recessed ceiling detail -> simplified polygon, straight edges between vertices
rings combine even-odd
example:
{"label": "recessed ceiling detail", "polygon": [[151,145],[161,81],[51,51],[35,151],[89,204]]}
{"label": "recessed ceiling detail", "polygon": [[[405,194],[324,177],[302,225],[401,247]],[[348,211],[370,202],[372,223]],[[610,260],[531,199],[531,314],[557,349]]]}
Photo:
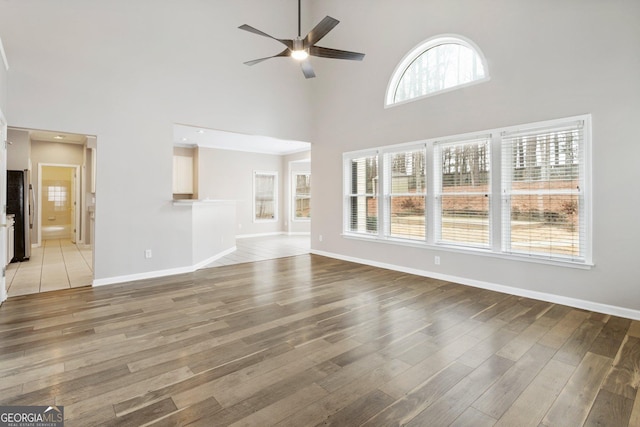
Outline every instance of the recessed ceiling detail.
{"label": "recessed ceiling detail", "polygon": [[174,124],[174,145],[183,146],[195,146],[209,148],[214,148],[237,151],[251,152],[267,154],[284,155],[300,152],[308,151],[311,147],[309,142],[290,140],[286,140],[265,136],[244,134],[212,129],[204,129],[200,127],[178,124]]}

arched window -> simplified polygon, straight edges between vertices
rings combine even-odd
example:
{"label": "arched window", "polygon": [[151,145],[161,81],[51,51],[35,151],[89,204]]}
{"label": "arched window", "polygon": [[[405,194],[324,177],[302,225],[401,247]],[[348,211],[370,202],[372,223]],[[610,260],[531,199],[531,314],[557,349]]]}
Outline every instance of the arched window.
{"label": "arched window", "polygon": [[488,80],[489,76],[486,61],[478,47],[469,40],[457,35],[442,35],[430,39],[420,44],[408,53],[395,69],[388,86],[385,103],[388,106],[427,96],[460,87]]}

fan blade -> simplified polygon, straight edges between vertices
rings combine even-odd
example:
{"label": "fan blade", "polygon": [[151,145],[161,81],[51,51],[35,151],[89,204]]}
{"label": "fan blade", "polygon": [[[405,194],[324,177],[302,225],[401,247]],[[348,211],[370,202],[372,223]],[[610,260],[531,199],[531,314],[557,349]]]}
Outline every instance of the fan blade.
{"label": "fan blade", "polygon": [[257,59],[245,62],[243,63],[246,65],[251,66],[271,58],[291,56],[291,52],[289,49],[285,49],[285,50],[276,55]]}
{"label": "fan blade", "polygon": [[362,61],[365,55],[366,54],[360,53],[340,50],[322,47],[317,46],[313,46],[309,48],[309,55],[320,57],[338,59],[355,60]]}
{"label": "fan blade", "polygon": [[313,69],[309,60],[308,59],[301,62],[301,67],[304,75],[306,79],[312,78],[316,77],[315,73]]}
{"label": "fan blade", "polygon": [[323,20],[318,23],[306,36],[303,41],[303,44],[305,48],[312,46],[329,33],[340,21],[329,16],[326,16]]}
{"label": "fan blade", "polygon": [[276,38],[257,29],[246,24],[245,24],[238,27],[239,29],[243,30],[275,40],[283,44],[289,48],[289,49],[293,49],[293,40],[287,39],[280,39]]}

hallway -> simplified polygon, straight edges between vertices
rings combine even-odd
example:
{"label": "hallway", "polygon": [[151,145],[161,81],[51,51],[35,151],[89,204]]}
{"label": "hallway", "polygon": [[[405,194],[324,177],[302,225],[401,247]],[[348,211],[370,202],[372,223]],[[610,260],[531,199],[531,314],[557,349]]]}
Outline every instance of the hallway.
{"label": "hallway", "polygon": [[32,253],[29,261],[12,263],[7,267],[6,280],[9,298],[15,296],[91,285],[93,280],[92,259],[92,253],[91,248],[79,248],[67,239],[56,239],[52,240],[44,240],[42,247],[32,248]]}

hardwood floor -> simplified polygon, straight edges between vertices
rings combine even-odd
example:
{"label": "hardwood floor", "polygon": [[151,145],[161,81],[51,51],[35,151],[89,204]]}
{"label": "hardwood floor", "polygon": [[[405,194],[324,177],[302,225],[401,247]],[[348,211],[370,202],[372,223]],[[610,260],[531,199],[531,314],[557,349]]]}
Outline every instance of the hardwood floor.
{"label": "hardwood floor", "polygon": [[545,426],[640,425],[640,399],[636,398],[640,375],[640,322],[312,255],[299,256],[203,270],[191,274],[98,288],[86,287],[11,298],[0,307],[0,405],[64,405],[66,426],[184,426],[304,426],[325,425],[348,426]]}

